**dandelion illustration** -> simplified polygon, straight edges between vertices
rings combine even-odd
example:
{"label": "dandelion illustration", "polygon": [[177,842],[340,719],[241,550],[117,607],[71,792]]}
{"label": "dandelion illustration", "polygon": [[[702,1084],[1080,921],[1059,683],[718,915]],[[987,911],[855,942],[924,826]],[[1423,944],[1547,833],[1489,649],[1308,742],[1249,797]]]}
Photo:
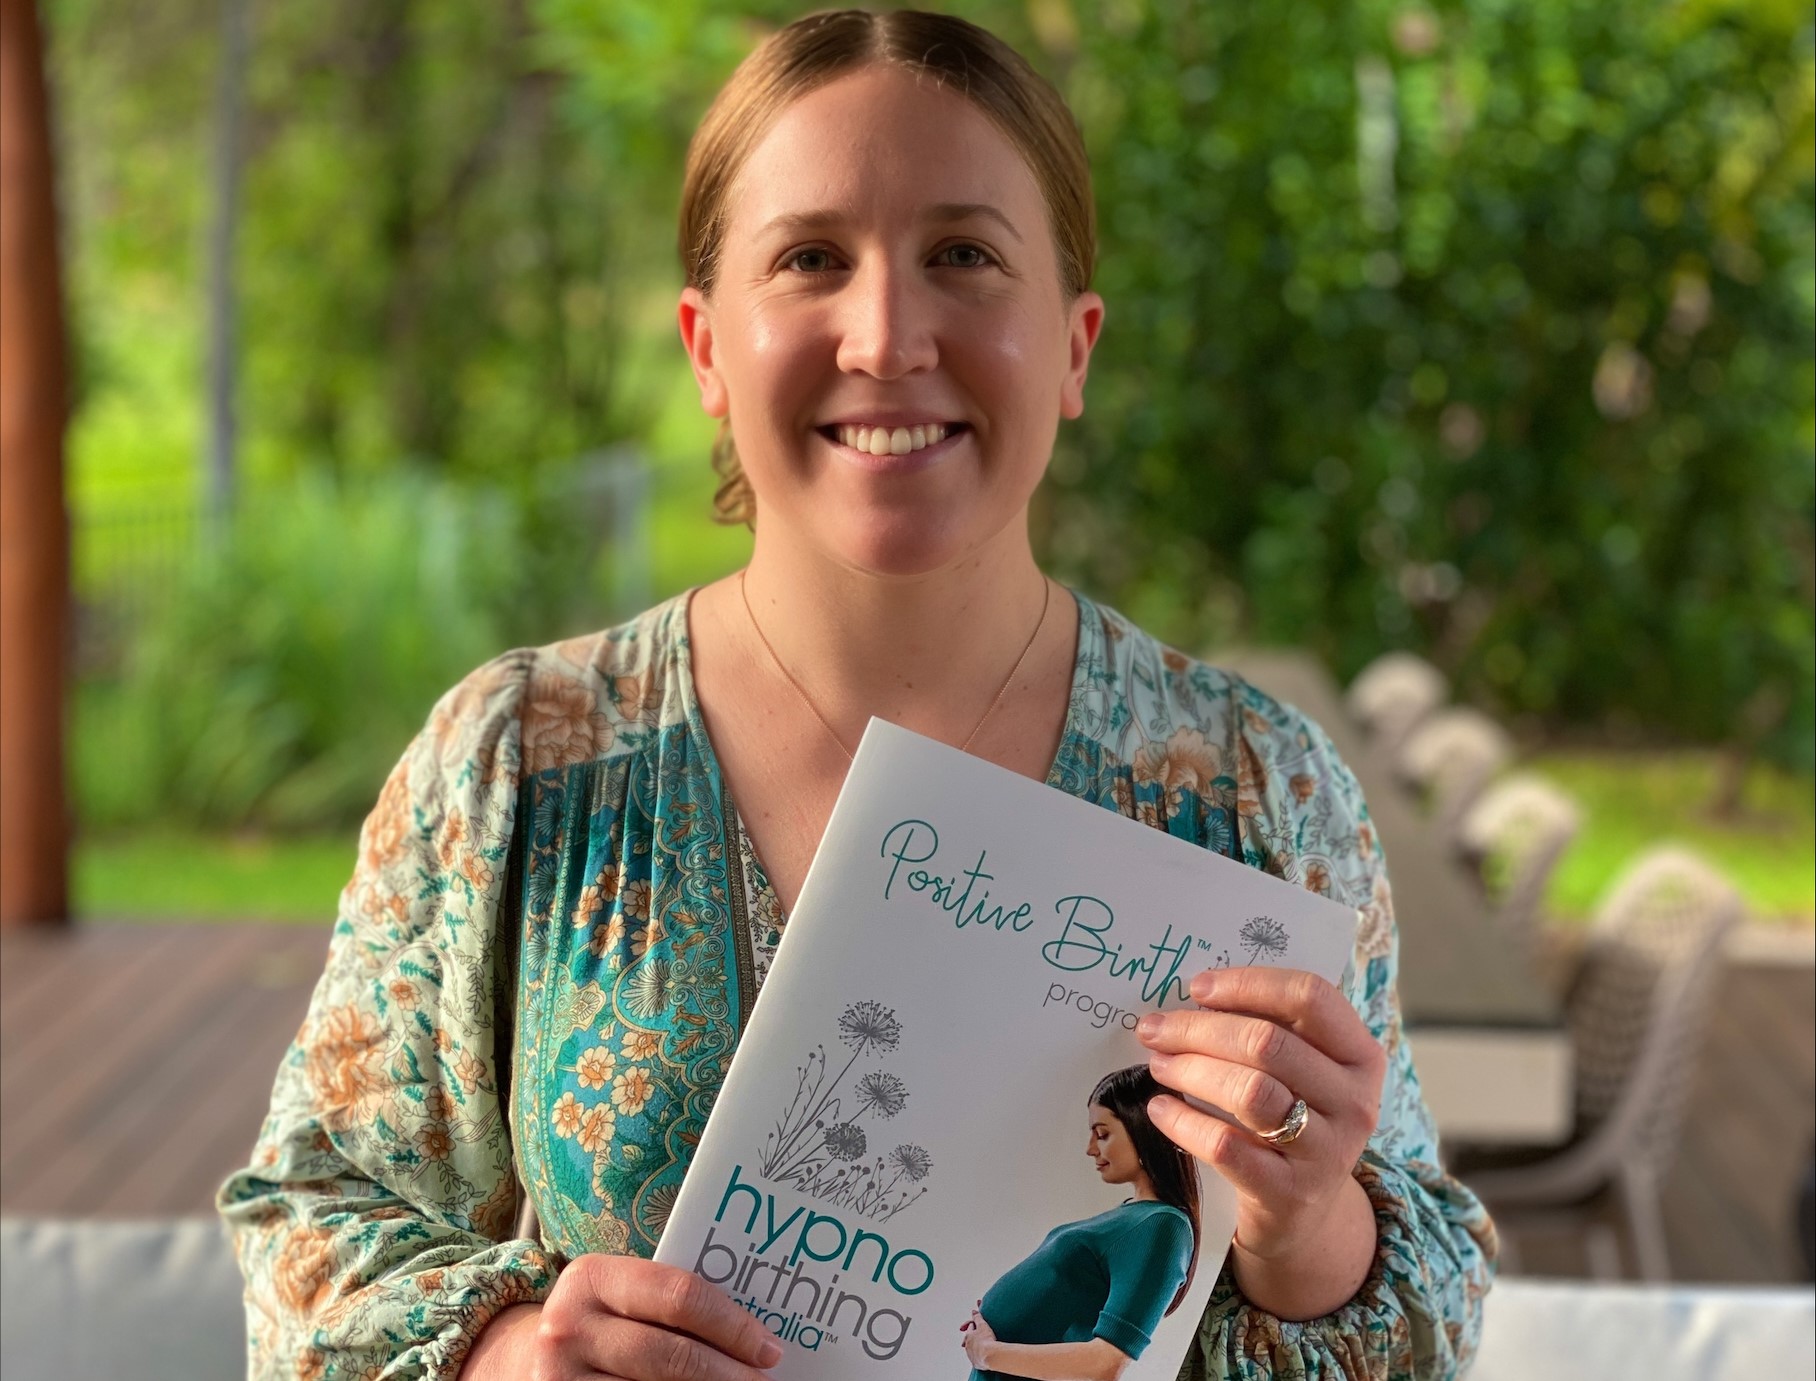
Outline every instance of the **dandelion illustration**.
{"label": "dandelion illustration", "polygon": [[1239,944],[1248,951],[1251,963],[1258,962],[1261,954],[1265,953],[1271,957],[1277,957],[1285,954],[1288,946],[1288,935],[1284,925],[1269,917],[1261,916],[1250,919],[1239,930]]}
{"label": "dandelion illustration", "polygon": [[858,1081],[855,1092],[860,1109],[874,1114],[884,1120],[892,1118],[902,1111],[908,1099],[908,1089],[899,1077],[881,1070],[871,1072]]}
{"label": "dandelion illustration", "polygon": [[896,1146],[887,1156],[888,1163],[897,1173],[914,1183],[918,1183],[927,1177],[932,1167],[932,1158],[923,1148],[910,1144]]}
{"label": "dandelion illustration", "polygon": [[840,1040],[854,1051],[854,1057],[873,1052],[892,1052],[899,1044],[902,1028],[893,1010],[875,1001],[867,1000],[849,1004],[839,1019]]}
{"label": "dandelion illustration", "polygon": [[867,1137],[863,1129],[854,1122],[844,1122],[827,1129],[824,1134],[824,1147],[830,1155],[840,1161],[855,1161],[864,1156],[868,1147]]}

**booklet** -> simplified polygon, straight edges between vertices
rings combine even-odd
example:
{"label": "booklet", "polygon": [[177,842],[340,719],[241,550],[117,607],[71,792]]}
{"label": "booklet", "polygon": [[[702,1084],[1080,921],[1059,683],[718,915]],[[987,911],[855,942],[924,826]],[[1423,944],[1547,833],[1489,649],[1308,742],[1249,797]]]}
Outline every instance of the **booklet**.
{"label": "booklet", "polygon": [[[723,1288],[784,1344],[780,1381],[1051,1376],[1110,1345],[1125,1381],[1174,1381],[1234,1234],[1234,1194],[1219,1176],[1166,1140],[1144,1114],[1155,1087],[1133,1027],[1144,1011],[1190,1007],[1189,979],[1204,967],[1272,963],[1341,980],[1353,949],[1357,912],[1267,874],[876,718],[858,750],[655,1255]],[[974,1329],[1030,1349],[1009,1369],[974,1372],[964,1344]]]}

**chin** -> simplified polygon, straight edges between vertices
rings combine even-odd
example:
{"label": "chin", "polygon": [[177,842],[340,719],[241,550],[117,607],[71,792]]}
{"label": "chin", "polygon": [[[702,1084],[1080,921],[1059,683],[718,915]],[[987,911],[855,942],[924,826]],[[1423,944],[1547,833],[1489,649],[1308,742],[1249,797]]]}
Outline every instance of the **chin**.
{"label": "chin", "polygon": [[876,575],[909,578],[926,575],[950,567],[986,543],[989,535],[972,530],[971,515],[935,513],[921,506],[914,509],[878,509],[848,513],[838,532],[826,534],[827,545],[850,567]]}

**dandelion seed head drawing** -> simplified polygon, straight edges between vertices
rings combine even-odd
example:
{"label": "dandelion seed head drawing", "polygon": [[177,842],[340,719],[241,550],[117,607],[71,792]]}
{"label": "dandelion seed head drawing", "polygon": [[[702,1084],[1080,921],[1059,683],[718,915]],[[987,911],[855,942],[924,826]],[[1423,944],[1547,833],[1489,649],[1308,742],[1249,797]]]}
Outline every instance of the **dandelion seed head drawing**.
{"label": "dandelion seed head drawing", "polygon": [[1258,916],[1244,923],[1239,932],[1239,943],[1249,953],[1251,962],[1257,962],[1263,953],[1275,957],[1285,954],[1288,947],[1288,934],[1283,924],[1270,917]]}
{"label": "dandelion seed head drawing", "polygon": [[917,1183],[926,1178],[932,1167],[932,1157],[926,1150],[914,1144],[903,1144],[896,1147],[889,1153],[887,1158],[890,1165],[911,1182]]}
{"label": "dandelion seed head drawing", "polygon": [[866,1133],[856,1123],[846,1122],[827,1129],[824,1139],[825,1148],[835,1158],[844,1161],[854,1161],[865,1155],[868,1145]]}
{"label": "dandelion seed head drawing", "polygon": [[899,1043],[902,1031],[901,1025],[893,1010],[875,1001],[865,1000],[848,1005],[838,1020],[840,1039],[858,1055],[893,1051]]}
{"label": "dandelion seed head drawing", "polygon": [[860,1108],[886,1120],[900,1114],[908,1099],[908,1088],[898,1076],[879,1070],[865,1075],[856,1086],[856,1096]]}

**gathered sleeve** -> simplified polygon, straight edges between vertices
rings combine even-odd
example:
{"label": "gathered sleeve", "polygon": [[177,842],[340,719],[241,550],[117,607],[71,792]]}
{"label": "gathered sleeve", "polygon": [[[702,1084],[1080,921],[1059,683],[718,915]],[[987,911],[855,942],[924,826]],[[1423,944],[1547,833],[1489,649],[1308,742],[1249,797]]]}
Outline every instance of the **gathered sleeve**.
{"label": "gathered sleeve", "polygon": [[1199,1348],[1180,1375],[1212,1381],[1446,1381],[1466,1372],[1479,1342],[1483,1302],[1499,1255],[1493,1224],[1473,1194],[1439,1167],[1435,1126],[1424,1103],[1403,1031],[1397,989],[1398,936],[1383,850],[1355,778],[1317,725],[1246,687],[1235,695],[1255,733],[1244,736],[1238,786],[1244,833],[1257,841],[1249,860],[1362,911],[1348,994],[1389,1057],[1378,1126],[1354,1171],[1374,1209],[1378,1240],[1375,1261],[1355,1298],[1328,1316],[1301,1322],[1284,1321],[1246,1303],[1226,1265],[1201,1325]]}
{"label": "gathered sleeve", "polygon": [[479,1332],[504,1307],[547,1297],[556,1267],[537,1242],[513,1238],[518,1190],[500,1077],[508,1078],[508,967],[495,942],[521,762],[523,702],[534,653],[518,650],[481,666],[443,696],[392,772],[361,832],[357,863],[341,898],[325,965],[303,1024],[280,1064],[269,1109],[247,1167],[228,1177],[215,1198],[245,1277],[250,1379],[324,1377],[453,1378]]}

